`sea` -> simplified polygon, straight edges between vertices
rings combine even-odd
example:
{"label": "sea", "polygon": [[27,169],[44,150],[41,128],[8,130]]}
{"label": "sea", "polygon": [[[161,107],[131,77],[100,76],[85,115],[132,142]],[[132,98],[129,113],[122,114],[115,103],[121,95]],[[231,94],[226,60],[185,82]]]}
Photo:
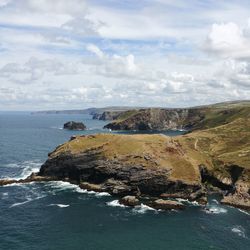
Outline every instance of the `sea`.
{"label": "sea", "polygon": [[[89,192],[69,183],[58,181],[51,182],[8,185],[0,188],[0,250],[176,250],[230,249],[235,250],[240,249],[245,250],[250,249],[250,216],[248,212],[219,204],[219,197],[215,195],[208,198],[209,202],[206,209],[197,204],[182,200],[188,207],[182,211],[158,211],[144,205],[133,208],[126,207],[119,204],[116,197],[112,197],[107,193]],[[91,115],[33,115],[27,112],[0,112],[0,178],[13,178],[18,179],[27,177],[32,171],[38,171],[42,163],[47,159],[47,155],[58,145],[68,140],[72,135],[80,134],[112,133],[114,132],[102,129],[106,122],[92,119]],[[89,130],[78,132],[61,129],[64,123],[71,120],[84,122]],[[174,136],[183,133],[182,131],[166,131],[165,135]],[[130,133],[139,133],[137,130]],[[160,133],[154,131],[150,133]]]}

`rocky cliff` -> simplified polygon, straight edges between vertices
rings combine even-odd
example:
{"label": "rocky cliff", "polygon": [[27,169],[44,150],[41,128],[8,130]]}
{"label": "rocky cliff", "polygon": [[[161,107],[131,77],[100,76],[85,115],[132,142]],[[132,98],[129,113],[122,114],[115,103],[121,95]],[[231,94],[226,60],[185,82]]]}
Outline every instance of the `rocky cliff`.
{"label": "rocky cliff", "polygon": [[236,119],[230,123],[172,138],[167,136],[159,135],[120,135],[104,134],[75,137],[70,141],[60,146],[50,154],[48,159],[41,168],[39,175],[75,181],[84,187],[123,196],[132,195],[140,198],[146,196],[168,199],[179,198],[194,200],[204,204],[206,200],[207,193],[212,190],[219,190],[224,194],[223,203],[247,209],[250,207],[250,117]]}
{"label": "rocky cliff", "polygon": [[131,110],[120,114],[116,117],[114,117],[114,121],[106,125],[105,128],[116,130],[168,130],[177,129],[193,130],[209,128],[228,123],[228,122],[232,121],[238,117],[242,117],[250,112],[250,104],[249,100],[244,102],[240,102],[224,103],[207,106],[179,109],[165,109],[155,108],[135,110]]}

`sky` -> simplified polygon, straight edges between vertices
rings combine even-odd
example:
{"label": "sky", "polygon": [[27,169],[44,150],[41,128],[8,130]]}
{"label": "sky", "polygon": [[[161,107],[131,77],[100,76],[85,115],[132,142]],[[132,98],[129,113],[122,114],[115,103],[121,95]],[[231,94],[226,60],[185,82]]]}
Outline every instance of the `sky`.
{"label": "sky", "polygon": [[28,110],[81,109],[90,107],[119,106],[185,107],[233,100],[250,99],[250,2],[246,0],[203,0],[137,0],[33,0],[0,0],[0,110]]}

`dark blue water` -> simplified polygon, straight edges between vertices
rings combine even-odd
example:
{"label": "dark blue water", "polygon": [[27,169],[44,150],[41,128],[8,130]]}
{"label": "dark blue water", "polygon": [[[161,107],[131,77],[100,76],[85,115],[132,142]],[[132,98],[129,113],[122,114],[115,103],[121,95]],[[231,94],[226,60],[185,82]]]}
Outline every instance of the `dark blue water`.
{"label": "dark blue water", "polygon": [[[96,250],[100,249],[107,250],[128,249],[135,250],[187,249],[250,249],[250,215],[239,210],[217,204],[217,197],[211,197],[208,207],[214,212],[207,213],[200,207],[192,204],[184,211],[161,212],[152,210],[145,206],[134,209],[117,206],[116,199],[104,193],[98,194],[81,190],[76,186],[61,182],[52,182],[48,183],[41,183],[0,187],[0,249],[37,250],[64,250],[73,249]],[[105,122],[93,120],[88,115],[31,115],[23,113],[0,113],[0,178],[6,177],[19,178],[27,176],[31,171],[37,170],[46,159],[48,153],[61,143],[67,140],[74,134],[88,134],[106,132],[102,128]],[[61,130],[62,124],[69,120],[82,121],[86,124],[89,130],[82,132]],[[179,132],[167,132],[171,135],[175,135]]]}

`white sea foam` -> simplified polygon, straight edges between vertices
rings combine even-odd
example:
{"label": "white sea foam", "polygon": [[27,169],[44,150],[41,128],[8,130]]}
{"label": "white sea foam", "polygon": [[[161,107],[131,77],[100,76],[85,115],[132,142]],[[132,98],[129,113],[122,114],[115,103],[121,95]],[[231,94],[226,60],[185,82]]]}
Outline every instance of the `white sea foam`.
{"label": "white sea foam", "polygon": [[105,192],[101,192],[89,191],[85,189],[81,189],[78,185],[69,183],[70,182],[58,181],[52,181],[47,184],[49,186],[56,191],[58,191],[71,190],[69,191],[85,194],[94,195],[98,197],[105,196],[110,196],[110,194]]}
{"label": "white sea foam", "polygon": [[3,192],[5,193],[2,193],[1,197],[2,195],[2,199],[7,199],[9,195],[9,193],[7,192]]}
{"label": "white sea foam", "polygon": [[186,203],[193,206],[200,206],[200,204],[196,201],[190,201],[187,199],[177,198],[176,200],[182,203]]}
{"label": "white sea foam", "polygon": [[[40,199],[45,197],[46,195],[43,194],[35,197],[27,196],[25,201],[12,204],[10,207],[10,208],[22,205],[30,202],[36,200]],[[34,193],[34,195],[38,195],[36,194]]]}
{"label": "white sea foam", "polygon": [[22,164],[23,169],[21,175],[16,179],[23,179],[27,178],[30,174],[34,172],[38,172],[40,168],[40,167],[42,164],[41,162],[33,161],[27,161]]}
{"label": "white sea foam", "polygon": [[67,204],[51,204],[47,206],[56,206],[60,208],[65,208],[71,206]]}
{"label": "white sea foam", "polygon": [[216,214],[227,213],[227,209],[220,207],[216,206],[212,206],[210,207],[206,207],[203,211],[207,213],[208,214]]}
{"label": "white sea foam", "polygon": [[29,184],[30,183],[21,184],[23,183],[11,183],[13,184],[8,184],[4,185],[4,187],[8,187],[17,186],[21,186]]}
{"label": "white sea foam", "polygon": [[31,161],[26,161],[18,163],[11,163],[6,165],[7,168],[15,168],[19,170],[18,173],[21,169],[21,173],[16,176],[12,177],[6,176],[4,176],[4,178],[20,180],[20,179],[24,179],[28,177],[32,172],[38,172],[42,163],[38,160],[35,160]]}
{"label": "white sea foam", "polygon": [[63,130],[63,127],[57,126],[53,126],[50,128],[55,129]]}
{"label": "white sea foam", "polygon": [[127,206],[124,205],[119,203],[119,200],[115,200],[105,203],[109,206],[116,207],[122,207],[123,208]]}
{"label": "white sea foam", "polygon": [[212,203],[213,202],[217,204],[219,204],[219,200],[218,202],[216,199],[212,199]]}
{"label": "white sea foam", "polygon": [[109,193],[105,192],[101,192],[99,193],[95,193],[95,196],[100,197],[107,196],[111,196]]}
{"label": "white sea foam", "polygon": [[144,204],[141,204],[141,205],[134,207],[132,211],[135,213],[142,214],[147,213],[145,212],[152,211],[157,212],[157,210]]}
{"label": "white sea foam", "polygon": [[29,197],[26,201],[15,203],[10,206],[10,208],[22,205],[27,203],[33,200],[30,198]]}
{"label": "white sea foam", "polygon": [[232,232],[237,234],[237,235],[241,237],[246,238],[245,231],[245,230],[242,226],[238,225],[234,227],[231,229]]}
{"label": "white sea foam", "polygon": [[247,215],[250,215],[250,213],[247,212],[247,211],[240,209],[238,209],[239,211]]}

